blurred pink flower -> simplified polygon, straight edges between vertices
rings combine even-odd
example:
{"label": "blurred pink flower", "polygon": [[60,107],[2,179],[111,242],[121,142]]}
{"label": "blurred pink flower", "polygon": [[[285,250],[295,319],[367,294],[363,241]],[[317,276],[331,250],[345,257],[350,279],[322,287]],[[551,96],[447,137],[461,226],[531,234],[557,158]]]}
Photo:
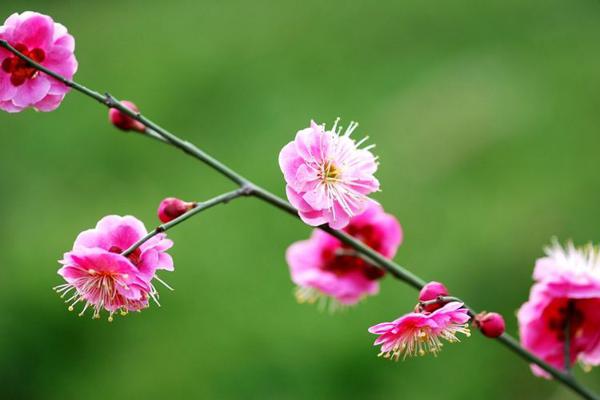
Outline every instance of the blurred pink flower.
{"label": "blurred pink flower", "polygon": [[[518,316],[521,342],[524,347],[556,368],[564,370],[564,348],[567,323],[569,327],[570,349],[570,363],[574,364],[577,360],[586,368],[600,364],[600,250],[590,245],[578,249],[570,242],[565,249],[556,242],[550,247],[546,249],[546,257],[539,259],[536,263],[534,274],[537,283],[532,287],[529,300],[519,309]],[[533,374],[550,379],[549,374],[532,364]]]}
{"label": "blurred pink flower", "polygon": [[[110,317],[118,308],[122,311],[137,311],[148,306],[148,297],[152,298],[158,303],[158,294],[151,281],[155,279],[164,284],[156,275],[157,270],[162,269],[170,271],[174,270],[172,257],[166,252],[173,244],[164,233],[160,233],[147,241],[126,257],[122,253],[147,234],[144,224],[133,216],[123,217],[112,215],[100,220],[94,229],[87,230],[79,234],[75,241],[73,250],[65,254],[59,274],[68,282],[55,288],[64,296],[75,288],[76,291],[69,300],[74,300],[72,306],[81,301],[87,302],[84,309],[91,305],[95,310],[94,317],[98,317],[99,311],[103,308],[110,312]],[[96,288],[89,286],[101,282],[104,286]],[[125,291],[124,287],[134,287],[133,292]]]}
{"label": "blurred pink flower", "polygon": [[[64,26],[53,21],[51,17],[41,14],[29,11],[21,14],[16,13],[10,16],[0,28],[0,39],[5,40],[23,54],[51,70],[69,79],[75,74],[78,65],[74,53],[75,41]],[[30,106],[40,111],[51,111],[57,108],[70,88],[62,83],[31,67],[27,63],[3,48],[0,48],[0,108],[8,112],[19,112]]]}
{"label": "blurred pink flower", "polygon": [[282,149],[279,156],[279,163],[287,184],[286,190],[288,199],[297,210],[303,221],[313,227],[326,223],[334,229],[341,229],[349,223],[351,217],[363,212],[370,200],[367,195],[379,189],[379,183],[373,175],[377,168],[376,159],[369,150],[375,145],[359,148],[366,138],[357,143],[349,137],[358,124],[352,122],[342,135],[337,120],[331,130],[326,131],[324,126],[311,121],[311,126],[298,132],[295,139]]}
{"label": "blurred pink flower", "polygon": [[[334,307],[338,304],[347,305],[356,304],[363,296],[376,294],[379,289],[378,279],[384,277],[385,271],[369,263],[359,256],[349,247],[330,235],[319,230],[315,230],[310,239],[292,244],[287,250],[286,257],[293,281],[298,287],[296,295],[299,302],[313,302],[328,295],[336,301],[329,304]],[[402,231],[400,225],[394,216],[385,213],[381,206],[371,202],[362,214],[352,218],[349,225],[344,229],[347,233],[361,241],[387,258],[393,258],[402,240]]]}
{"label": "blurred pink flower", "polygon": [[431,313],[411,312],[391,322],[386,322],[378,324],[369,328],[369,332],[380,336],[374,341],[374,345],[381,345],[381,351],[379,355],[397,361],[402,354],[404,359],[408,356],[425,355],[428,351],[436,356],[443,346],[441,339],[451,342],[459,341],[455,334],[460,333],[470,336],[470,332],[467,326],[470,317],[467,311],[460,302],[452,302]]}

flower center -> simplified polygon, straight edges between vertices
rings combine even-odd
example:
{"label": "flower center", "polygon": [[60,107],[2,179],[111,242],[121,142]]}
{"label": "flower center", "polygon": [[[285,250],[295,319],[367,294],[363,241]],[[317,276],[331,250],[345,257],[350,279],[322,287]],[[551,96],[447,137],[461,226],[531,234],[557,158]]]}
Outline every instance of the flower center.
{"label": "flower center", "polygon": [[[322,268],[323,270],[331,272],[340,277],[355,271],[360,271],[368,280],[376,280],[380,279],[385,275],[385,271],[369,263],[365,260],[357,255],[354,250],[347,245],[341,243],[341,247],[332,252],[330,249],[325,249],[323,256],[326,261]],[[368,246],[376,251],[381,252],[381,240],[372,225],[358,226],[352,224],[344,229],[350,235],[362,241]]]}
{"label": "flower center", "polygon": [[326,161],[323,165],[320,178],[325,182],[331,182],[335,181],[340,177],[341,173],[340,169],[334,164],[330,161]]}
{"label": "flower center", "polygon": [[543,317],[545,318],[548,329],[554,332],[558,341],[565,341],[566,336],[565,333],[567,326],[569,326],[569,336],[574,337],[582,326],[584,317],[582,312],[577,307],[577,301],[565,298],[561,298],[553,301]]}
{"label": "flower center", "polygon": [[[1,67],[4,72],[11,75],[10,81],[15,86],[19,86],[25,83],[29,79],[33,79],[38,75],[38,71],[32,67],[24,60],[15,55],[14,56],[6,58],[2,61]],[[18,44],[14,46],[16,50],[38,63],[45,61],[45,53],[41,48],[36,48],[30,51],[24,44]]]}

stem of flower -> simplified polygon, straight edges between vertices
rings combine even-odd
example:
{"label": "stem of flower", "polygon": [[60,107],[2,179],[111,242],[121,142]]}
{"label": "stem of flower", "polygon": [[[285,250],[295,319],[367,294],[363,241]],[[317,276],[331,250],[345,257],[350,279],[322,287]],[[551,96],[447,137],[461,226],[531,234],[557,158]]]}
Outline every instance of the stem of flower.
{"label": "stem of flower", "polygon": [[567,304],[565,321],[564,334],[564,367],[567,374],[571,374],[571,362],[570,351],[571,339],[570,335],[571,321],[574,309],[574,304],[570,299]]}
{"label": "stem of flower", "polygon": [[[287,202],[279,197],[255,184],[190,143],[179,138],[139,113],[132,111],[108,93],[103,95],[56,73],[39,64],[21,53],[4,40],[0,40],[0,46],[6,49],[36,69],[50,76],[110,108],[114,108],[143,124],[147,129],[147,133],[152,131],[162,138],[164,142],[170,144],[206,164],[237,184],[241,188],[221,196],[232,196],[227,201],[240,196],[254,196],[298,218],[297,210]],[[337,238],[344,243],[350,246],[398,279],[419,290],[427,283],[422,279],[394,262],[386,258],[360,241],[343,232],[332,229],[328,226],[324,225],[319,228]],[[559,381],[566,385],[585,399],[592,400],[600,400],[597,396],[574,380],[572,376],[556,369],[526,350],[513,338],[505,333],[496,339],[524,359],[539,366]],[[215,201],[218,197],[202,204],[211,203],[205,208],[196,207],[176,219],[158,227],[121,254],[127,255],[155,235],[176,225],[202,210],[226,201]],[[475,314],[473,310],[469,309],[471,316]]]}
{"label": "stem of flower", "polygon": [[128,256],[143,244],[153,237],[160,233],[165,232],[184,221],[205,210],[219,204],[225,204],[232,200],[242,196],[247,196],[248,192],[246,188],[238,188],[240,189],[225,193],[203,202],[196,203],[195,207],[176,218],[166,223],[160,225],[136,242],[122,253],[123,256]]}

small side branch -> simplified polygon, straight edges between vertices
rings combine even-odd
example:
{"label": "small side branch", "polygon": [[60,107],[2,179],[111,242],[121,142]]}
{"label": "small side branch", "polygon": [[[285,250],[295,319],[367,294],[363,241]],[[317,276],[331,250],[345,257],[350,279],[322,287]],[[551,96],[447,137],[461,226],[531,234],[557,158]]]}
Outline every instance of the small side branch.
{"label": "small side branch", "polygon": [[198,202],[195,207],[169,222],[160,225],[139,240],[121,254],[127,256],[134,252],[138,248],[153,237],[161,233],[165,232],[195,215],[203,211],[219,204],[225,204],[237,198],[248,195],[248,190],[245,188],[241,188],[236,190],[222,194],[204,202]]}

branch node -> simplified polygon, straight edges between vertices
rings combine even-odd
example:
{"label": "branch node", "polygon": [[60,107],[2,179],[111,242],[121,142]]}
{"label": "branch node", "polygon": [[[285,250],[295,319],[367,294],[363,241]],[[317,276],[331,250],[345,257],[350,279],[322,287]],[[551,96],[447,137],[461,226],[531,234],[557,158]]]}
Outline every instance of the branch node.
{"label": "branch node", "polygon": [[105,105],[111,108],[115,108],[116,104],[117,106],[117,102],[115,99],[109,92],[105,92],[105,102],[104,100]]}
{"label": "branch node", "polygon": [[240,189],[241,194],[245,196],[250,196],[254,194],[255,190],[254,186],[251,184],[247,182],[243,184],[242,185]]}

